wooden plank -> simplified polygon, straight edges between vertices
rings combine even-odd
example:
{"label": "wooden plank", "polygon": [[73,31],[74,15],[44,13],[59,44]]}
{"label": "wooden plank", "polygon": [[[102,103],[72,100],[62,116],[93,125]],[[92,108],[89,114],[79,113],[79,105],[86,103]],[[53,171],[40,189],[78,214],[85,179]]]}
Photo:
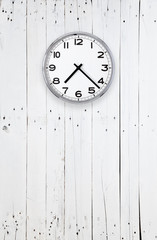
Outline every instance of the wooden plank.
{"label": "wooden plank", "polygon": [[28,116],[27,159],[27,234],[26,239],[46,239],[45,234],[45,217],[46,211],[45,207],[46,191],[45,175],[46,167],[46,99],[46,88],[45,84],[43,80],[42,71],[42,59],[46,49],[46,9],[44,1],[27,1],[27,110]]}
{"label": "wooden plank", "polygon": [[120,1],[93,1],[93,33],[104,40],[111,50],[112,51],[115,67],[114,78],[112,84],[109,89],[102,98],[93,103],[93,138],[92,143],[93,149],[93,239],[120,239],[120,201],[121,188],[120,183],[120,176],[121,172],[119,173],[121,161],[120,157],[119,140],[119,123],[120,119],[119,104],[119,87],[120,83],[119,74],[119,56],[120,22]]}
{"label": "wooden plank", "polygon": [[0,70],[1,74],[0,99],[0,176],[0,188],[1,192],[0,197],[0,239],[11,240],[13,239],[20,240],[25,238],[26,200],[26,17],[25,19],[26,11],[26,0],[21,1],[0,1]]}
{"label": "wooden plank", "polygon": [[138,151],[138,70],[139,66],[138,61],[138,51],[139,29],[139,1],[129,0],[131,1],[122,1],[121,6],[121,93],[120,91],[121,99],[121,190],[121,237],[124,239],[140,239],[139,218],[139,200],[138,202],[139,194],[138,190],[139,176]]}
{"label": "wooden plank", "polygon": [[[46,239],[64,239],[65,227],[65,172],[65,148],[64,144],[65,136],[64,127],[65,123],[64,110],[64,102],[58,99],[47,89],[47,146],[46,181],[47,188],[46,191],[46,201],[47,223],[46,225],[47,233]],[[64,1],[52,1],[48,0],[47,3],[47,47],[57,38],[64,34]]]}
{"label": "wooden plank", "polygon": [[156,90],[157,83],[156,82],[157,70],[156,66],[157,36],[156,32],[157,30],[157,18],[156,14],[157,10],[157,1],[141,1],[140,10],[140,31],[139,62],[140,66],[139,79],[139,164],[140,168],[139,172],[140,174],[139,178],[140,188],[140,203],[141,225],[141,239],[157,239],[157,230],[156,226],[157,218],[157,209],[156,205],[157,201],[157,175],[156,171],[157,167],[157,147],[156,149],[157,137],[156,133],[157,129],[157,125]]}
{"label": "wooden plank", "polygon": [[[65,106],[66,131],[65,148],[65,239],[92,239],[91,210],[91,142],[91,136],[92,108],[90,103],[86,104],[75,105],[68,103]],[[92,31],[92,6],[91,1],[65,1],[65,33],[76,31],[85,31],[91,33]]]}

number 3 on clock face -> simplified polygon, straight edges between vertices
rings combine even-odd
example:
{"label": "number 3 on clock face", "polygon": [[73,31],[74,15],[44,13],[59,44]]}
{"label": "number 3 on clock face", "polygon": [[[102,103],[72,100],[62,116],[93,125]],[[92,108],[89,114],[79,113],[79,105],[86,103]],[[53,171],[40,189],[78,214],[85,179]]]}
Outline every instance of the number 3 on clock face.
{"label": "number 3 on clock face", "polygon": [[48,87],[54,95],[62,99],[74,102],[83,102],[93,100],[101,96],[105,93],[109,86],[111,82],[113,70],[113,62],[111,57],[111,53],[108,47],[102,40],[95,36],[91,34],[79,32],[67,34],[59,38],[51,44],[46,53],[44,58],[43,69],[44,78]]}

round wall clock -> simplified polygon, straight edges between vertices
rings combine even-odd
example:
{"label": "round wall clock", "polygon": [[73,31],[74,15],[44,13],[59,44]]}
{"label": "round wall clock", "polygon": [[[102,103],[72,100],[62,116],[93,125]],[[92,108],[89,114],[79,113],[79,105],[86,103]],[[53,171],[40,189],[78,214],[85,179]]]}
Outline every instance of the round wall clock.
{"label": "round wall clock", "polygon": [[96,99],[104,94],[108,88],[111,82],[113,70],[113,63],[110,50],[106,44],[100,39],[92,34],[80,32],[76,32],[67,34],[59,38],[51,44],[46,53],[44,59],[43,68],[44,78],[48,87],[53,94],[60,98],[73,102],[84,102]]}

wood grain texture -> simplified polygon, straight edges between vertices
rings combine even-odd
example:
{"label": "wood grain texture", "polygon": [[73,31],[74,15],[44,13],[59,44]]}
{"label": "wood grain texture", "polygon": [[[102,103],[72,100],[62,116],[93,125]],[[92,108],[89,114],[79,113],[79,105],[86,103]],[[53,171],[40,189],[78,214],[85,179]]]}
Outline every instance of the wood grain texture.
{"label": "wood grain texture", "polygon": [[8,240],[17,239],[15,240],[25,239],[26,225],[25,223],[26,219],[26,143],[26,67],[26,21],[25,17],[26,13],[26,1],[21,2],[1,1],[0,16],[0,188],[1,192],[0,197],[0,239],[4,239]]}
{"label": "wood grain texture", "polygon": [[[157,158],[156,146],[157,140],[156,80],[157,22],[157,2],[152,0],[116,0],[36,0],[32,1],[24,0],[18,1],[0,0],[0,191],[0,239],[5,240],[51,240],[115,240],[119,239],[128,240],[145,240],[157,238],[157,230],[156,226],[157,218]],[[45,52],[48,47],[54,40],[62,35],[74,31],[82,31],[92,33],[104,40],[111,50],[113,56],[115,68],[113,82],[106,94],[95,102],[77,105],[63,102],[52,95],[45,85],[42,73],[42,63]]]}

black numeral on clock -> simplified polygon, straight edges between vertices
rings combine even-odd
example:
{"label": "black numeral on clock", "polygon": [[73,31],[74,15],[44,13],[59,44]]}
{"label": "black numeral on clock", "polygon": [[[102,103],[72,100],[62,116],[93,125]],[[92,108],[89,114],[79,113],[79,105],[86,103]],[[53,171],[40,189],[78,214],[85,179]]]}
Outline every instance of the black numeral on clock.
{"label": "black numeral on clock", "polygon": [[68,87],[63,87],[61,88],[65,90],[64,93],[65,95],[68,89]]}
{"label": "black numeral on clock", "polygon": [[88,89],[88,93],[92,94],[95,93],[95,87],[89,87]]}
{"label": "black numeral on clock", "polygon": [[79,90],[75,92],[75,96],[77,97],[81,97],[82,95],[81,91]]}
{"label": "black numeral on clock", "polygon": [[98,82],[99,83],[104,84],[104,81],[102,77]]}
{"label": "black numeral on clock", "polygon": [[60,54],[61,55],[59,51],[55,52],[54,53],[54,58],[60,58]]}
{"label": "black numeral on clock", "polygon": [[108,65],[106,64],[102,64],[102,67],[104,67],[100,70],[104,71],[108,71]]}
{"label": "black numeral on clock", "polygon": [[52,64],[50,65],[49,66],[49,71],[54,71],[56,68],[56,66]]}
{"label": "black numeral on clock", "polygon": [[55,77],[57,78],[53,78],[53,84],[59,84],[60,82],[59,78]]}
{"label": "black numeral on clock", "polygon": [[69,42],[64,42],[64,49],[68,49],[69,47]]}
{"label": "black numeral on clock", "polygon": [[74,39],[74,44],[77,45],[83,45],[83,39]]}
{"label": "black numeral on clock", "polygon": [[97,58],[104,58],[104,52],[100,51],[97,53],[99,54]]}

